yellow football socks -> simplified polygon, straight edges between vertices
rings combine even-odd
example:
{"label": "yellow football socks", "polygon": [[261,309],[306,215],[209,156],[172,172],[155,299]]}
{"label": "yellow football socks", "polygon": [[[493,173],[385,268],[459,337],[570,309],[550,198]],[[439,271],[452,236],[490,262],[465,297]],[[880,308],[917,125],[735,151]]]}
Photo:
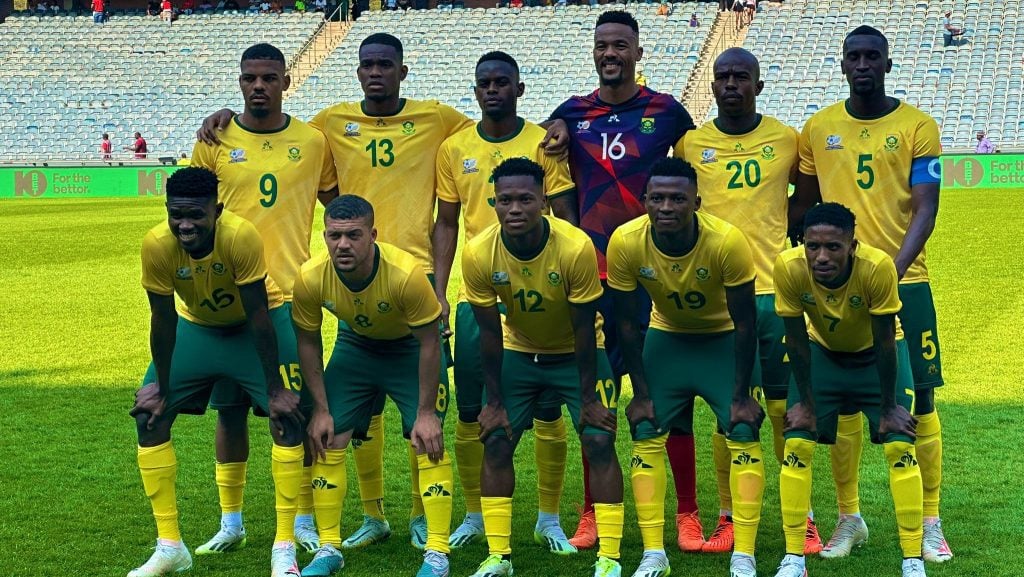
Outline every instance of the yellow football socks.
{"label": "yellow football socks", "polygon": [[634,441],[633,446],[633,453],[630,463],[632,486],[636,507],[638,523],[645,551],[654,550],[664,550],[665,503],[667,479],[665,456],[667,434],[656,438]]}
{"label": "yellow football socks", "polygon": [[838,419],[837,435],[836,442],[830,449],[833,477],[835,484],[839,511],[840,515],[850,515],[859,513],[859,469],[863,447],[863,419],[860,413],[853,415],[840,415]]}
{"label": "yellow football socks", "polygon": [[411,478],[411,508],[410,519],[426,514],[425,513],[422,496],[420,489],[420,470],[418,457],[414,448],[410,444],[408,450]]}
{"label": "yellow football socks", "polygon": [[340,523],[343,504],[347,491],[346,449],[326,449],[326,459],[314,461],[312,482],[315,519],[321,544],[330,544],[337,548],[341,543]]}
{"label": "yellow football socks", "polygon": [[924,518],[938,518],[942,475],[942,449],[941,426],[937,411],[924,415],[919,416],[916,431],[917,435],[915,445],[916,453],[920,468],[923,488],[923,512]]}
{"label": "yellow football socks", "polygon": [[302,445],[291,447],[284,447],[274,444],[271,450],[271,469],[275,490],[276,529],[275,542],[294,542],[294,523],[297,507],[298,496],[302,479],[302,464],[304,453],[304,449]]}
{"label": "yellow football socks", "polygon": [[384,519],[383,501],[384,497],[383,470],[383,447],[384,428],[382,415],[373,415],[366,433],[367,439],[357,444],[353,443],[353,456],[355,460],[360,496],[364,514],[379,519]]}
{"label": "yellow football socks", "polygon": [[450,552],[449,543],[450,527],[452,512],[454,482],[451,461],[446,451],[443,457],[438,463],[431,462],[426,454],[417,455],[419,486],[422,505],[425,511],[427,531],[426,549],[446,554]]}
{"label": "yellow football socks", "polygon": [[512,529],[512,497],[481,497],[482,512],[489,551],[490,555],[511,555],[510,541]]}
{"label": "yellow football socks", "polygon": [[785,455],[780,470],[780,495],[782,520],[785,537],[787,554],[803,556],[804,551],[807,517],[810,506],[810,497],[812,478],[812,464],[815,442],[799,438],[788,438],[785,444]]}
{"label": "yellow football socks", "polygon": [[766,399],[767,415],[771,423],[772,429],[773,449],[778,462],[781,464],[783,460],[785,443],[784,432],[784,419],[786,412],[787,401],[784,399],[776,400]]}
{"label": "yellow football socks", "polygon": [[302,516],[311,516],[313,512],[312,474],[312,466],[302,466],[302,474],[297,502],[297,510],[296,514]]}
{"label": "yellow football socks", "polygon": [[243,497],[246,480],[247,462],[223,463],[218,462],[215,466],[215,476],[218,487],[220,504],[222,513],[241,513],[243,505]]}
{"label": "yellow football socks", "polygon": [[564,418],[560,417],[556,420],[548,422],[534,419],[535,454],[537,469],[538,493],[538,508],[541,513],[558,514],[563,488],[567,450],[567,433]]}
{"label": "yellow football socks", "polygon": [[730,452],[725,435],[715,432],[712,436],[713,459],[715,467],[717,485],[721,510],[726,511],[732,511],[733,504],[732,500],[730,480],[731,458]]}
{"label": "yellow football socks", "polygon": [[154,447],[138,447],[137,457],[144,488],[150,500],[157,527],[157,535],[159,539],[171,541],[181,541],[176,503],[176,491],[175,486],[177,470],[176,456],[172,443],[168,442]]}
{"label": "yellow football socks", "polygon": [[727,444],[731,455],[731,467],[730,482],[733,506],[734,538],[734,553],[754,556],[757,532],[760,521],[765,479],[764,472],[763,454],[760,443],[756,441],[744,442],[728,440]]}
{"label": "yellow football socks", "polygon": [[894,441],[883,444],[886,460],[889,466],[889,481],[894,503],[900,543],[904,558],[920,557],[922,548],[922,501],[923,497],[921,472],[913,444],[901,441]]}
{"label": "yellow football socks", "polygon": [[480,496],[480,480],[484,448],[479,439],[480,426],[478,422],[467,423],[460,420],[456,424],[454,448],[455,457],[465,502],[466,513],[481,513]]}
{"label": "yellow football socks", "polygon": [[599,545],[598,556],[616,560],[620,559],[620,545],[622,538],[624,519],[624,508],[623,503],[595,503],[594,507]]}

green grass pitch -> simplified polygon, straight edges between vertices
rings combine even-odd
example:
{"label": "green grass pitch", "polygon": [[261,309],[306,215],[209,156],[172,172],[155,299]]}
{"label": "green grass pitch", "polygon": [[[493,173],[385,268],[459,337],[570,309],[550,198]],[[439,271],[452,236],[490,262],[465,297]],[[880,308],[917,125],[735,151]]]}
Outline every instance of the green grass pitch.
{"label": "green grass pitch", "polygon": [[[127,414],[148,358],[146,298],[139,284],[139,247],[144,232],[164,217],[160,200],[34,200],[0,202],[0,343],[0,461],[3,466],[0,539],[7,553],[4,575],[120,576],[147,559],[155,537],[154,525],[136,468],[134,424]],[[1024,472],[1019,370],[1024,308],[1019,261],[1024,204],[1019,190],[991,191],[945,191],[937,229],[928,247],[947,385],[937,393],[945,437],[944,523],[956,559],[944,565],[927,567],[932,576],[1010,576],[1021,551],[1018,520],[1024,517],[1024,496],[1017,477]],[[218,529],[219,513],[213,475],[213,415],[180,418],[173,433],[179,460],[178,495],[183,535],[190,547],[198,546]],[[245,512],[250,547],[238,553],[196,559],[191,575],[243,577],[268,573],[274,511],[266,423],[254,417]],[[880,447],[866,446],[861,475],[862,508],[871,529],[870,544],[843,561],[809,560],[809,573],[821,576],[899,575],[899,554],[895,524]],[[408,462],[393,407],[389,405],[387,452],[387,511],[395,531],[389,543],[347,555],[343,576],[413,575],[421,557],[409,544],[405,520],[409,509]],[[588,551],[567,559],[550,555],[531,542],[536,498],[532,442],[528,434],[518,453],[519,472],[513,543],[516,573],[524,576],[589,575],[595,554]],[[758,555],[760,573],[771,576],[783,552],[778,501],[778,466],[769,458]],[[711,414],[701,405],[697,420],[699,499],[706,531],[713,525],[718,509],[710,453]],[[675,531],[670,525],[665,535],[675,575],[727,575],[727,556],[683,555],[674,547]],[[827,537],[837,516],[826,451],[819,448],[813,501],[823,536]],[[571,534],[581,491],[578,441],[571,439],[562,524]],[[626,576],[640,559],[641,545],[627,480],[627,515],[622,551]],[[475,545],[452,555],[452,575],[468,576],[487,553],[484,545]],[[353,470],[343,518],[343,535],[356,528],[361,514]],[[622,417],[619,441],[620,461],[627,463],[629,443]],[[464,513],[457,490],[453,529]],[[450,449],[455,421],[454,414],[445,423]],[[323,250],[318,235],[313,237],[314,251]],[[765,454],[771,455],[765,430]]]}

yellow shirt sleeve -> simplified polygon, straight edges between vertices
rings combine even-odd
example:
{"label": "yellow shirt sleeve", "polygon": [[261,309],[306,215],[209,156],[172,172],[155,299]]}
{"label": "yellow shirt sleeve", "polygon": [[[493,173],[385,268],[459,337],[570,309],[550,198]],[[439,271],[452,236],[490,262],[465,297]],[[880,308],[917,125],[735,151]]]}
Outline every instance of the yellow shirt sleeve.
{"label": "yellow shirt sleeve", "polygon": [[437,321],[441,313],[441,306],[426,274],[420,266],[416,265],[410,271],[402,291],[402,307],[406,314],[408,324],[412,329],[428,325]]}
{"label": "yellow shirt sleeve", "polygon": [[467,301],[476,306],[486,307],[495,305],[498,301],[497,294],[489,282],[487,273],[481,270],[478,263],[471,250],[464,250],[462,259],[463,279],[463,285],[466,295]]}
{"label": "yellow shirt sleeve", "polygon": [[318,190],[321,191],[327,191],[339,186],[338,178],[331,148],[322,132],[320,132],[320,139],[322,143],[323,155],[320,180]]}
{"label": "yellow shirt sleeve", "polygon": [[326,126],[329,110],[329,108],[325,108],[316,114],[307,124],[326,135]]}
{"label": "yellow shirt sleeve", "polygon": [[722,246],[720,255],[723,285],[730,288],[742,285],[754,280],[756,276],[752,253],[745,237],[738,228],[733,227],[726,234],[725,241]]}
{"label": "yellow shirt sleeve", "polygon": [[596,251],[589,241],[578,248],[572,261],[568,276],[569,287],[568,301],[573,304],[583,304],[592,302],[600,298],[603,293],[598,270]]}
{"label": "yellow shirt sleeve", "polygon": [[443,201],[457,204],[461,202],[458,192],[454,175],[451,164],[452,160],[452,147],[450,139],[442,143],[437,156],[436,169],[436,174],[437,198]]}
{"label": "yellow shirt sleeve", "polygon": [[208,169],[212,171],[216,171],[216,149],[198,140],[193,147],[191,158],[191,166],[196,167],[200,167]]}
{"label": "yellow shirt sleeve", "polygon": [[789,268],[783,253],[776,258],[773,277],[776,294],[775,299],[775,310],[777,315],[781,317],[798,317],[803,316],[804,312],[799,293],[793,279],[789,273]]}
{"label": "yellow shirt sleeve", "polygon": [[544,169],[545,173],[544,182],[546,196],[553,197],[573,189],[575,186],[572,180],[567,163],[558,159],[558,158],[540,151],[540,163]]}
{"label": "yellow shirt sleeve", "polygon": [[922,119],[918,128],[915,132],[915,137],[913,153],[913,158],[930,157],[937,157],[941,155],[941,144],[938,126],[930,117]]}
{"label": "yellow shirt sleeve", "polygon": [[442,123],[446,131],[445,138],[452,136],[461,130],[468,127],[474,126],[474,122],[460,112],[449,106],[444,104],[439,104],[439,113],[441,117]]}
{"label": "yellow shirt sleeve", "polygon": [[607,271],[607,283],[610,288],[621,291],[632,291],[636,289],[637,285],[636,277],[631,272],[628,250],[620,228],[615,231],[610,238],[606,253]]}
{"label": "yellow shirt sleeve", "polygon": [[799,138],[799,172],[808,175],[817,175],[812,145],[811,141],[814,116],[805,123]]}
{"label": "yellow shirt sleeve", "polygon": [[869,303],[869,314],[876,316],[900,313],[902,305],[898,293],[898,276],[893,260],[886,258],[881,260],[874,269],[868,284],[870,292]]}
{"label": "yellow shirt sleeve", "polygon": [[247,221],[243,221],[243,225],[238,227],[238,231],[232,242],[231,251],[231,257],[235,273],[235,284],[241,287],[265,279],[268,273],[264,255],[263,241],[253,225]]}
{"label": "yellow shirt sleeve", "polygon": [[320,299],[307,284],[305,275],[300,273],[295,280],[293,289],[292,318],[294,324],[303,330],[312,331],[319,331],[321,327],[323,318]]}
{"label": "yellow shirt sleeve", "polygon": [[174,295],[174,288],[171,268],[168,264],[165,252],[155,234],[151,231],[146,234],[143,240],[141,255],[142,259],[142,285],[147,291],[164,296]]}

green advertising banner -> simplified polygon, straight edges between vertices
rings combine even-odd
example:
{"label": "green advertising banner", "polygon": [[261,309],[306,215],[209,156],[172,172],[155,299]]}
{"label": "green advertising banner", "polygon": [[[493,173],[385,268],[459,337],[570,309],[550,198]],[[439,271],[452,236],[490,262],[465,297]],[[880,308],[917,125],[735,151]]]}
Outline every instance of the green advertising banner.
{"label": "green advertising banner", "polygon": [[135,167],[0,167],[0,199],[11,198],[87,198],[163,196],[166,179],[180,167],[139,166]]}
{"label": "green advertising banner", "polygon": [[941,157],[941,179],[943,189],[981,189],[1024,188],[1024,154],[1000,154],[974,155],[950,155]]}

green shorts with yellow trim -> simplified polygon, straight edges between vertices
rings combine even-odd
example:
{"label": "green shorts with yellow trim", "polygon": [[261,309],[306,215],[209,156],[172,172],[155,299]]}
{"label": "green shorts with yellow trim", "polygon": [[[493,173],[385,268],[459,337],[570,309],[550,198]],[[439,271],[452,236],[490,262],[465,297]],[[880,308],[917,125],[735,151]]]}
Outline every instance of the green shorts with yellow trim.
{"label": "green shorts with yellow trim", "polygon": [[[334,421],[336,434],[352,430],[354,439],[365,440],[373,410],[384,396],[390,397],[398,408],[402,419],[403,435],[408,439],[416,418],[419,405],[419,342],[413,335],[390,341],[368,339],[358,335],[347,327],[339,333],[334,350],[325,370],[324,380],[328,406]],[[443,421],[449,402],[449,394],[445,369],[442,363],[438,380],[438,390],[435,408],[437,414]]]}
{"label": "green shorts with yellow trim", "polygon": [[[634,432],[633,440],[644,440],[657,437],[673,428],[692,434],[693,426],[691,408],[696,397],[704,399],[715,413],[719,428],[732,440],[744,442],[758,440],[758,431],[746,425],[730,428],[730,413],[734,384],[735,367],[734,332],[706,334],[675,333],[651,327],[647,331],[643,352],[643,360],[646,377],[658,427],[647,421],[640,423]],[[756,385],[760,381],[759,368],[755,362],[752,383]]]}
{"label": "green shorts with yellow trim", "polygon": [[[216,383],[228,383],[245,395],[246,402],[257,408],[263,416],[268,414],[267,384],[253,335],[248,325],[228,328],[206,327],[179,317],[176,329],[176,341],[171,361],[170,376],[165,403],[167,413],[204,414]],[[157,381],[155,365],[151,362],[142,381],[143,386]]]}
{"label": "green shorts with yellow trim", "polygon": [[[277,342],[279,370],[286,389],[300,395],[301,409],[308,414],[313,404],[312,399],[304,389],[304,383],[299,366],[296,338],[291,317],[292,304],[288,302],[269,311],[270,318],[274,328]],[[253,403],[250,397],[240,386],[229,380],[223,380],[216,383],[210,398],[209,407],[215,410],[252,406],[255,413],[259,416],[267,416],[260,407]]]}
{"label": "green shorts with yellow trim", "polygon": [[[785,433],[786,438],[796,437],[828,444],[835,444],[839,415],[862,413],[868,418],[872,442],[877,443],[896,441],[914,442],[911,438],[901,435],[888,435],[883,440],[878,433],[881,405],[880,383],[873,351],[869,350],[862,353],[834,353],[811,341],[811,383],[816,415],[817,439],[808,431],[792,430]],[[897,349],[897,379],[895,395],[896,402],[913,414],[914,404],[914,389],[907,343],[899,339],[896,343]],[[795,383],[791,387],[786,409],[800,401]]]}
{"label": "green shorts with yellow trim", "polygon": [[761,375],[761,388],[764,398],[771,400],[783,400],[787,398],[791,373],[784,340],[785,334],[784,320],[775,313],[775,294],[762,294],[755,297],[757,313],[756,328]]}
{"label": "green shorts with yellow trim", "polygon": [[900,284],[898,288],[899,296],[902,303],[902,310],[898,314],[908,347],[915,389],[923,389],[939,387],[943,385],[941,358],[936,316],[930,284],[926,282]]}
{"label": "green shorts with yellow trim", "polygon": [[[514,435],[518,434],[531,427],[536,408],[548,408],[566,404],[576,430],[580,431],[580,418],[582,399],[578,368],[574,353],[554,354],[537,354],[504,350],[501,378],[501,392],[504,404]],[[598,398],[606,408],[616,414],[619,390],[606,354],[603,349],[596,349],[596,368],[597,382],[595,388]],[[608,432],[588,425],[582,430],[581,435],[608,434]],[[494,434],[506,435],[503,429]]]}

